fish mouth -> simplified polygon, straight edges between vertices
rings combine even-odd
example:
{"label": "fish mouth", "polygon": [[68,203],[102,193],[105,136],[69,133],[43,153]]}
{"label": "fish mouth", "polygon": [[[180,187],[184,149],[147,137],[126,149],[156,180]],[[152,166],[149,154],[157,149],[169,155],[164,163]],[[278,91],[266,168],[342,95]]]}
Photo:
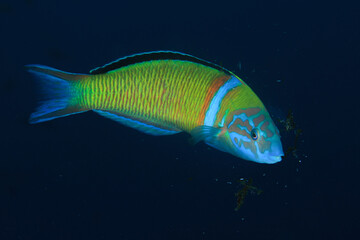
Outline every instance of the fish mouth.
{"label": "fish mouth", "polygon": [[268,161],[266,161],[270,164],[276,163],[281,161],[282,160],[282,156],[284,155],[280,155],[278,156],[270,156],[268,157]]}

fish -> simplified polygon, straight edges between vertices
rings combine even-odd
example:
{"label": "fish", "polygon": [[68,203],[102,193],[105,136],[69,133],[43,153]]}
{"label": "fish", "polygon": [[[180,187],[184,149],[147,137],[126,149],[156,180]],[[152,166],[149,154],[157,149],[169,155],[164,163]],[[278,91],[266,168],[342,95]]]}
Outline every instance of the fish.
{"label": "fish", "polygon": [[156,136],[170,135],[185,132],[191,135],[191,142],[195,144],[202,141],[214,148],[242,159],[259,163],[273,164],[279,162],[284,155],[280,138],[280,133],[269,113],[260,99],[243,80],[228,70],[218,65],[184,53],[171,51],[155,51],[136,54],[122,58],[92,70],[86,74],[72,73],[63,71],[43,65],[33,64],[25,66],[28,71],[35,76],[39,83],[41,96],[39,104],[35,112],[31,114],[29,121],[32,124],[44,122],[58,118],[89,111],[93,111],[104,117],[108,118],[144,133]]}

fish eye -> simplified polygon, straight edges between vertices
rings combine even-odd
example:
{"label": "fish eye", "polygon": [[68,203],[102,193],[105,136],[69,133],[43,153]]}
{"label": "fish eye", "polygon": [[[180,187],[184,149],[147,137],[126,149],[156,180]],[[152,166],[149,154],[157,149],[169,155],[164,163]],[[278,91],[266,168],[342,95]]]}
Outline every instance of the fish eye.
{"label": "fish eye", "polygon": [[255,129],[252,129],[251,133],[251,137],[253,140],[257,140],[259,135],[259,130],[257,128],[253,128]]}

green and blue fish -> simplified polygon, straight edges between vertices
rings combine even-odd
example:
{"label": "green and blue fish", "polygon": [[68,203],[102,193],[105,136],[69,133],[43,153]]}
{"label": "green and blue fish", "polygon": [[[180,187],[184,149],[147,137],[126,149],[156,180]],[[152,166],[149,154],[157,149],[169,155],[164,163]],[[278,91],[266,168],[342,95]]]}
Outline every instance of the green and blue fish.
{"label": "green and blue fish", "polygon": [[26,65],[27,69],[37,77],[41,82],[43,97],[40,105],[30,118],[30,123],[38,123],[91,110],[103,116],[145,133],[158,136],[174,134],[184,131],[192,135],[194,142],[202,141],[215,148],[246,160],[270,164],[279,162],[284,154],[278,130],[262,102],[245,82],[231,72],[219,66],[189,55],[177,52],[165,51],[158,51],[132,55],[93,70],[88,74],[75,74],[40,65]]}

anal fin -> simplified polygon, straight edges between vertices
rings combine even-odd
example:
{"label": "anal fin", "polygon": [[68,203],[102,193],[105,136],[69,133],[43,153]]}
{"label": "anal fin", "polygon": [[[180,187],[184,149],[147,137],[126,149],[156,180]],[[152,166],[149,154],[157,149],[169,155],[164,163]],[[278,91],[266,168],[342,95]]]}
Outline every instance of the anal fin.
{"label": "anal fin", "polygon": [[124,125],[138,130],[144,133],[156,136],[166,135],[170,135],[175,134],[181,132],[181,130],[173,129],[168,129],[157,126],[155,126],[150,123],[146,122],[136,119],[125,116],[113,111],[96,110],[92,110],[94,111],[102,116],[109,118],[120,123]]}

